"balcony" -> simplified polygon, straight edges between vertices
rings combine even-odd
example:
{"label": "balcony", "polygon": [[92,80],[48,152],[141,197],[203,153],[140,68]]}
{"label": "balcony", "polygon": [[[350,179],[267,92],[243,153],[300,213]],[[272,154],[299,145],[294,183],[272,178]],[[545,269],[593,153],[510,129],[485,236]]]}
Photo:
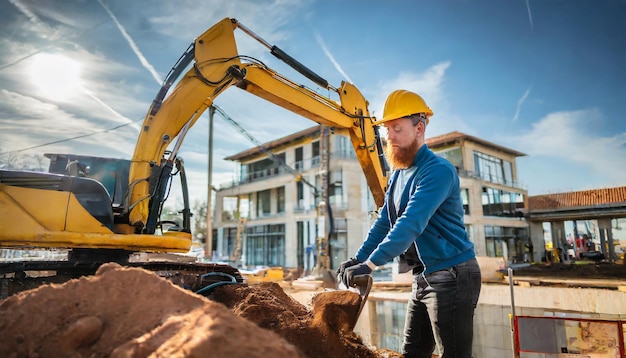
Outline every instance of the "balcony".
{"label": "balcony", "polygon": [[275,176],[284,174],[288,172],[286,168],[282,167],[271,167],[264,169],[260,170],[249,173],[241,178],[241,184],[248,183],[267,178]]}
{"label": "balcony", "polygon": [[513,180],[508,180],[504,178],[488,174],[481,174],[476,172],[463,169],[456,167],[458,175],[461,177],[478,180],[481,180],[492,183],[523,190],[526,190],[526,187],[521,183],[517,181]]}
{"label": "balcony", "polygon": [[[234,178],[231,182],[225,183],[221,183],[218,185],[219,189],[229,189],[241,185],[269,178],[278,175],[289,173],[291,172],[285,167],[273,166],[262,170],[259,170],[242,175],[240,179]],[[317,155],[311,158],[294,162],[291,166],[294,172],[302,173],[309,169],[318,168],[320,165],[320,156]],[[354,159],[356,162],[356,156],[353,151],[348,152],[344,151],[333,151],[331,154],[331,159],[348,160]]]}

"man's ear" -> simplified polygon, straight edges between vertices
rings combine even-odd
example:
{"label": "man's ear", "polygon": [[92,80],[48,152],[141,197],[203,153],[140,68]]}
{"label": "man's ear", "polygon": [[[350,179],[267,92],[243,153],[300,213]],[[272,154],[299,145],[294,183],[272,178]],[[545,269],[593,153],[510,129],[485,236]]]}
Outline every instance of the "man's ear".
{"label": "man's ear", "polygon": [[426,125],[424,121],[422,120],[416,125],[418,135],[423,135],[425,133],[425,129]]}

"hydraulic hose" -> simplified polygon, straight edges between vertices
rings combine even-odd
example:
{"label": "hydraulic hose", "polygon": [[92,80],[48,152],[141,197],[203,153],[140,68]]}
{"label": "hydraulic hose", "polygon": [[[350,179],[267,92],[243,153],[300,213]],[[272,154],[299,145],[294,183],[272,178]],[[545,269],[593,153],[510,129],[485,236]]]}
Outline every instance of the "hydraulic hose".
{"label": "hydraulic hose", "polygon": [[221,276],[229,279],[232,281],[221,281],[215,282],[200,289],[195,292],[195,293],[204,295],[203,294],[210,291],[216,287],[229,284],[238,284],[238,283],[235,277],[231,275],[221,272],[211,272],[204,274],[201,276],[201,280],[208,276]]}

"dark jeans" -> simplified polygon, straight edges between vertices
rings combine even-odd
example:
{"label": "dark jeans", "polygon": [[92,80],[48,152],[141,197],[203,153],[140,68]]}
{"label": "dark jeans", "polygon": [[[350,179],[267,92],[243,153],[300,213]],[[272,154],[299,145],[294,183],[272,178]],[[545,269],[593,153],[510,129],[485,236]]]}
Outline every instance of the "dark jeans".
{"label": "dark jeans", "polygon": [[481,287],[481,273],[477,262],[475,258],[455,266],[426,275],[414,273],[411,297],[408,303],[403,351],[404,358],[430,358],[437,344],[439,345],[441,358],[471,358],[472,354],[473,324],[473,318]]}

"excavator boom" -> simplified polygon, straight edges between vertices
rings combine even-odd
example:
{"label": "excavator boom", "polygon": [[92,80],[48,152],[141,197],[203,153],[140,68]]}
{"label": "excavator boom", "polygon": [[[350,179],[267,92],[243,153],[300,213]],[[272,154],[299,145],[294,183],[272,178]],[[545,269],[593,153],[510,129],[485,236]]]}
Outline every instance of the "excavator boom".
{"label": "excavator boom", "polygon": [[[149,179],[154,166],[158,164],[171,141],[187,126],[193,125],[204,111],[211,106],[217,96],[230,87],[234,86],[320,124],[348,132],[376,204],[382,205],[387,183],[381,151],[380,139],[370,117],[367,102],[355,86],[344,82],[337,88],[330,86],[327,82],[276,47],[268,44],[234,19],[225,18],[196,39],[192,47],[194,55],[193,65],[178,83],[169,96],[161,104],[161,98],[157,97],[146,117],[134,152],[130,171],[129,202],[126,207],[129,211],[129,223],[139,230],[152,226],[150,215]],[[234,33],[235,28],[240,28],[271,49],[272,53],[318,84],[337,93],[340,101],[336,102],[284,77],[259,62],[243,62],[237,51]],[[163,95],[169,87],[167,81],[159,95]]]}
{"label": "excavator boom", "polygon": [[[188,252],[191,246],[188,200],[183,211],[185,218],[183,227],[158,234],[161,212],[172,176],[179,173],[184,180],[184,172],[178,152],[187,133],[221,93],[232,87],[236,87],[334,130],[349,135],[375,202],[379,207],[383,203],[387,182],[381,141],[368,109],[368,103],[354,85],[344,82],[335,87],[277,47],[268,43],[234,19],[225,18],[197,37],[170,71],[145,117],[130,161],[112,160],[105,158],[55,154],[50,157],[67,166],[45,173],[0,170],[0,248],[47,248],[72,249],[76,260],[84,263],[90,261],[89,253],[101,255],[93,262],[105,262],[135,252]],[[338,97],[338,101],[322,95],[278,73],[255,59],[238,54],[235,38],[235,29],[241,30],[268,48],[272,54],[328,92]],[[8,273],[12,267],[2,266],[0,274]]]}

